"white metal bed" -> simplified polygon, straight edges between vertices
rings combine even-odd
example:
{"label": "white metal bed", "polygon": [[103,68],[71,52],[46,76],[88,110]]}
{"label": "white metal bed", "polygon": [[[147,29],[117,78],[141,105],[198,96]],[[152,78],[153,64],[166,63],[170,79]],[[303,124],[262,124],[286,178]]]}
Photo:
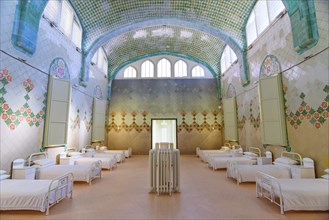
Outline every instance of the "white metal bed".
{"label": "white metal bed", "polygon": [[68,173],[61,176],[51,180],[42,180],[20,179],[7,179],[0,182],[1,187],[0,188],[0,210],[35,210],[43,212],[47,215],[49,214],[49,208],[54,205],[58,203],[65,198],[68,197],[72,198],[73,190],[73,173]]}
{"label": "white metal bed", "polygon": [[267,198],[269,200],[273,203],[279,206],[281,214],[284,214],[284,211],[294,210],[317,211],[325,211],[329,210],[329,180],[324,178],[310,179],[278,179],[270,175],[260,172],[257,174],[256,189],[256,197],[260,198],[261,197]]}
{"label": "white metal bed", "polygon": [[259,148],[254,147],[250,147],[248,152],[244,152],[244,155],[240,155],[228,157],[220,157],[216,156],[210,157],[208,165],[210,167],[214,169],[212,170],[227,168],[229,162],[234,162],[237,164],[253,165],[257,163],[257,157],[259,157],[261,156],[261,152]]}
{"label": "white metal bed", "polygon": [[125,161],[126,155],[124,150],[97,150],[95,149],[91,146],[87,146],[85,147],[86,151],[86,154],[91,157],[103,158],[106,157],[115,157],[117,163],[122,163]]}
{"label": "white metal bed", "polygon": [[74,161],[74,164],[77,165],[92,165],[94,162],[101,161],[101,165],[102,169],[106,169],[110,170],[115,167],[117,166],[117,161],[114,156],[110,157],[89,157],[89,154],[83,153],[78,152],[76,148],[68,148],[66,151],[66,155],[69,156],[72,161]]}
{"label": "white metal bed", "polygon": [[74,181],[84,181],[91,184],[92,180],[97,178],[101,178],[101,161],[97,161],[89,165],[56,165],[55,162],[48,159],[48,154],[45,152],[35,153],[31,154],[28,158],[28,166],[36,166],[36,179],[53,179],[66,173],[69,172],[73,173],[73,177]]}
{"label": "white metal bed", "polygon": [[196,150],[198,158],[199,156],[202,162],[207,162],[207,158],[211,156],[211,155],[215,155],[220,156],[227,157],[231,156],[230,149],[231,151],[231,146],[228,144],[227,144],[223,146],[218,150],[203,150],[198,147]]}
{"label": "white metal bed", "polygon": [[[291,159],[292,161],[296,161],[296,163],[294,164],[290,164],[278,162],[273,162],[272,164],[262,165],[235,165],[230,169],[234,170],[232,172],[231,178],[236,179],[238,184],[242,182],[255,182],[256,180],[257,171],[266,173],[275,177],[276,178],[285,179],[289,179],[292,177],[291,174],[291,167],[298,166],[303,166],[303,160],[300,154],[293,152],[289,152],[283,151],[280,158]],[[278,159],[275,160],[278,161]]]}
{"label": "white metal bed", "polygon": [[[236,172],[235,170],[236,166],[241,165],[248,165],[250,164],[246,164],[240,163],[238,161],[230,160],[229,162],[228,160],[227,169],[227,177],[230,178],[235,178],[235,172]],[[265,152],[265,157],[270,159],[272,162],[272,152],[268,151]],[[255,165],[256,164],[252,164],[250,165]]]}

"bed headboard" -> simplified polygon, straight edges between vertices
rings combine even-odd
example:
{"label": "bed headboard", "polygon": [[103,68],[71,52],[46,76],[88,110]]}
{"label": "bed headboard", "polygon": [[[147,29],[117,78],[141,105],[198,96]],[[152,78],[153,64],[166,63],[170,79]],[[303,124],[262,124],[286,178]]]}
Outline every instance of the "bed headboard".
{"label": "bed headboard", "polygon": [[249,152],[250,152],[254,153],[258,155],[258,157],[261,157],[261,152],[259,148],[255,147],[249,147]]}
{"label": "bed headboard", "polygon": [[282,151],[281,153],[281,157],[285,157],[290,158],[297,161],[300,164],[298,165],[303,165],[303,161],[301,155],[297,153],[293,152]]}
{"label": "bed headboard", "polygon": [[37,159],[46,159],[48,158],[48,154],[45,152],[37,152],[39,153],[34,153],[29,156],[28,159],[28,164],[26,165],[31,166],[32,162]]}

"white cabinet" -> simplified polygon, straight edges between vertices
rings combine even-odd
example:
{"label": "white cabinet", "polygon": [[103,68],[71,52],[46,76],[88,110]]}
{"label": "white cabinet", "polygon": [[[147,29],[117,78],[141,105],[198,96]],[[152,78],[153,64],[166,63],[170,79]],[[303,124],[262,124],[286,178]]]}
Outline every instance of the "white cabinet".
{"label": "white cabinet", "polygon": [[307,167],[295,166],[297,167],[292,167],[291,170],[292,178],[298,179],[301,178],[315,178],[315,172],[313,167]]}
{"label": "white cabinet", "polygon": [[36,168],[34,167],[22,167],[18,168],[13,168],[12,175],[12,179],[35,179],[35,174]]}
{"label": "white cabinet", "polygon": [[259,165],[272,164],[272,158],[264,157],[257,157],[257,165]]}
{"label": "white cabinet", "polygon": [[75,165],[75,162],[76,158],[70,157],[61,157],[60,160],[60,165]]}

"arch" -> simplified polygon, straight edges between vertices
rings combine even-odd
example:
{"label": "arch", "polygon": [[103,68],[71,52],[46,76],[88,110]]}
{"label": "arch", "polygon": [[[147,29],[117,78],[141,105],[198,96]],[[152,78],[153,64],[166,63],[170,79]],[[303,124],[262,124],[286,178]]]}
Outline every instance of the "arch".
{"label": "arch", "polygon": [[193,76],[195,71],[199,71],[198,72],[200,71],[202,74],[201,76],[200,74],[201,77],[204,76],[204,69],[199,65],[197,65],[193,67],[191,71],[192,77],[199,77],[199,76]]}
{"label": "arch", "polygon": [[[187,66],[186,62],[180,59],[181,60],[176,61],[174,65],[174,77],[186,77],[187,75]],[[182,73],[181,73],[178,71],[182,71]]]}
{"label": "arch", "polygon": [[216,79],[217,83],[217,90],[218,98],[221,99],[221,92],[222,94],[221,87],[221,76],[216,74],[215,70],[207,63],[203,62],[203,61],[187,55],[179,53],[159,52],[155,53],[147,54],[136,57],[121,64],[114,70],[112,74],[109,78],[108,91],[109,91],[108,96],[109,99],[111,95],[111,88],[113,79],[115,78],[119,71],[130,64],[135,62],[139,60],[146,59],[144,58],[162,55],[167,55],[179,57],[192,61],[204,66],[206,68],[207,68]]}
{"label": "arch", "polygon": [[218,29],[205,25],[201,23],[189,21],[186,20],[168,17],[169,18],[157,18],[155,19],[142,21],[130,24],[124,25],[114,30],[111,30],[107,32],[101,37],[96,40],[89,48],[85,48],[84,54],[82,58],[82,66],[80,78],[80,84],[85,86],[87,81],[90,79],[88,75],[91,58],[97,49],[111,39],[125,33],[156,25],[178,25],[197,30],[204,32],[220,39],[230,46],[235,53],[237,55],[240,67],[240,76],[242,84],[245,86],[249,84],[249,70],[246,55],[246,51],[242,49],[242,45],[239,44],[235,39],[231,37],[226,33]]}
{"label": "arch", "polygon": [[115,69],[113,71],[111,75],[111,79],[114,79],[120,70],[127,66],[128,65],[137,61],[140,60],[150,57],[162,55],[167,55],[179,57],[195,62],[206,67],[211,73],[214,77],[217,77],[216,71],[207,63],[194,57],[189,56],[185,54],[178,53],[160,52],[155,52],[157,53],[153,53],[141,55],[127,61],[121,64]]}
{"label": "arch", "polygon": [[[134,31],[141,28],[154,25],[177,25],[177,24],[202,31],[217,37],[227,43],[237,55],[240,67],[240,75],[243,86],[249,85],[249,70],[246,55],[247,42],[246,41],[246,24],[249,16],[245,18],[243,34],[243,45],[239,45],[234,39],[224,32],[210,26],[195,22],[174,18],[161,18],[133,23],[122,26],[114,30],[109,31],[95,41],[93,45],[89,48],[83,48],[82,65],[80,73],[80,84],[85,86],[89,78],[88,72],[92,54],[94,54],[95,50],[111,38],[130,31]],[[22,0],[18,2],[15,13],[12,37],[12,41],[14,48],[27,55],[32,56],[36,50],[37,38],[41,16],[48,0]],[[291,22],[294,47],[298,54],[303,53],[317,44],[319,36],[315,12],[314,0],[300,1],[282,0],[288,12]],[[72,4],[70,0],[68,0],[79,19],[82,29],[84,29],[79,14],[76,9]],[[306,34],[300,37],[300,27]],[[85,33],[83,32],[83,46]]]}
{"label": "arch", "polygon": [[124,78],[136,78],[137,76],[137,71],[134,67],[130,66],[128,66],[124,71]]}
{"label": "arch", "polygon": [[[154,77],[154,63],[152,61],[148,60],[147,60],[143,62],[141,66],[141,75],[142,79],[144,77]],[[151,72],[150,72],[146,74],[146,70],[148,69],[150,71],[151,69]]]}
{"label": "arch", "polygon": [[171,65],[172,65],[171,63],[168,59],[164,58],[163,58],[159,60],[157,64],[157,77],[171,77]]}
{"label": "arch", "polygon": [[[20,0],[17,4],[15,12],[11,42],[12,42],[14,48],[23,53],[29,56],[33,55],[36,49],[39,29],[40,20],[44,10],[49,0]],[[82,40],[84,35],[83,29],[84,28],[79,15],[75,7],[71,2],[71,0],[67,0],[77,17],[82,30]]]}

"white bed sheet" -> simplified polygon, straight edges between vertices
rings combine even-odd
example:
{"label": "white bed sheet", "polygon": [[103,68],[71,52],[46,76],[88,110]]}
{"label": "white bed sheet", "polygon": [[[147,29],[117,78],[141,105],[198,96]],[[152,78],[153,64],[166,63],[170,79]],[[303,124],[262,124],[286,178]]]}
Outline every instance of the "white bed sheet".
{"label": "white bed sheet", "polygon": [[107,152],[96,152],[92,153],[92,157],[100,158],[109,157],[113,157],[115,158],[117,163],[120,163],[124,161],[125,159],[125,155],[123,151],[120,152],[122,153],[118,152],[114,153],[113,151],[113,153]]}
{"label": "white bed sheet", "polygon": [[210,160],[209,165],[209,166],[213,168],[214,170],[223,168],[227,168],[229,162],[235,162],[236,164],[247,165],[253,165],[257,163],[257,161],[256,160],[244,157],[214,157]]}
{"label": "white bed sheet", "polygon": [[270,175],[276,178],[281,179],[290,179],[291,177],[291,172],[289,167],[287,166],[271,164],[266,164],[268,165],[237,165],[236,164],[233,178],[238,180],[238,182],[255,182],[256,180],[257,172],[259,171]]}
{"label": "white bed sheet", "polygon": [[[46,212],[46,200],[49,186],[52,180],[38,180],[16,179],[10,179],[8,180],[2,180],[0,183],[0,193],[1,197],[0,202],[0,210],[38,210],[42,212]],[[54,192],[50,194],[50,203],[53,203],[55,200],[55,196]],[[56,184],[51,185],[55,186]]]}
{"label": "white bed sheet", "polygon": [[[325,179],[320,178],[316,179],[275,179],[280,184],[282,193],[284,207],[284,211],[293,210],[329,210],[329,181]],[[278,195],[279,190],[278,189],[277,184],[273,184],[274,186],[276,195]]]}
{"label": "white bed sheet", "polygon": [[95,162],[97,161],[101,161],[103,170],[104,169],[112,169],[116,164],[116,159],[113,157],[102,157],[104,158],[98,157],[100,158],[94,157],[79,157],[75,160],[75,164],[78,165],[91,165]]}
{"label": "white bed sheet", "polygon": [[38,167],[36,171],[36,179],[53,179],[63,175],[70,172],[74,174],[73,175],[74,181],[85,181],[89,183],[91,179],[95,178],[98,173],[98,172],[95,167],[88,165],[51,165],[53,166],[45,167]]}
{"label": "white bed sheet", "polygon": [[207,158],[212,156],[213,155],[228,157],[232,156],[231,155],[230,151],[224,150],[200,150],[199,154],[201,159],[203,162],[207,162]]}

